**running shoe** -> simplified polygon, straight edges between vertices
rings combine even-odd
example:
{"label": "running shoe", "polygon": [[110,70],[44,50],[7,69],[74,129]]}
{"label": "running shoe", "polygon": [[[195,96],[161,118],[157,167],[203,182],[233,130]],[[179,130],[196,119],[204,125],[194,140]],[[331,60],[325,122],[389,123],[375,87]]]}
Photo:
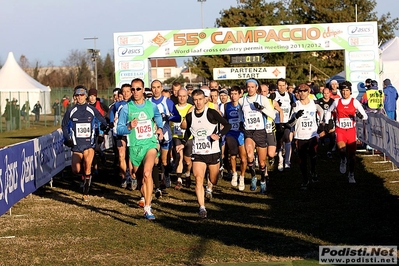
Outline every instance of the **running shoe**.
{"label": "running shoe", "polygon": [[186,188],[190,188],[191,184],[191,176],[186,176],[185,181],[185,186]]}
{"label": "running shoe", "polygon": [[219,170],[219,178],[223,178],[224,168],[222,165]]}
{"label": "running shoe", "polygon": [[199,214],[200,218],[207,218],[207,212],[205,208],[200,208],[199,210]]}
{"label": "running shoe", "polygon": [[126,188],[127,186],[127,179],[126,178],[122,178],[121,184],[120,187],[122,188]]}
{"label": "running shoe", "polygon": [[212,190],[211,190],[207,187],[206,186],[205,194],[205,198],[209,201],[212,199],[213,195],[212,194]]}
{"label": "running shoe", "polygon": [[356,183],[356,182],[354,178],[354,173],[349,172],[348,177],[348,179],[349,183],[353,183],[352,184]]}
{"label": "running shoe", "polygon": [[301,184],[301,190],[307,190],[309,182]]}
{"label": "running shoe", "polygon": [[84,180],[83,193],[85,195],[87,195],[89,191],[91,183],[92,176],[90,175],[91,176],[86,176]]}
{"label": "running shoe", "polygon": [[239,181],[239,185],[238,187],[239,191],[244,191],[245,187],[245,185],[244,176],[240,176]]}
{"label": "running shoe", "polygon": [[341,159],[340,164],[340,170],[341,174],[345,174],[346,173],[346,169],[347,159],[345,158],[343,159]]}
{"label": "running shoe", "polygon": [[266,182],[262,182],[261,180],[260,185],[260,194],[266,194]]}
{"label": "running shoe", "polygon": [[162,197],[162,192],[159,188],[157,189],[156,189],[155,193],[155,197],[158,199]]}
{"label": "running shoe", "polygon": [[175,187],[175,189],[180,190],[182,187],[182,180],[179,176],[177,183]]}
{"label": "running shoe", "polygon": [[141,197],[138,203],[139,207],[144,208],[145,204],[145,200],[144,197]]}
{"label": "running shoe", "polygon": [[284,168],[286,169],[290,169],[290,164],[286,163],[285,164]]}
{"label": "running shoe", "polygon": [[137,183],[137,179],[131,179],[131,184],[130,182],[131,190],[136,190],[138,185]]}
{"label": "running shoe", "polygon": [[82,199],[84,202],[88,202],[89,201],[88,196],[89,195],[83,195]]}
{"label": "running shoe", "polygon": [[279,162],[278,165],[278,169],[281,173],[284,169],[284,167],[283,162]]}
{"label": "running shoe", "polygon": [[254,177],[252,177],[250,188],[251,191],[255,191],[257,186],[257,179],[254,175]]}
{"label": "running shoe", "polygon": [[327,158],[332,159],[332,154],[329,150],[327,153]]}
{"label": "running shoe", "polygon": [[311,173],[311,178],[313,179],[311,179],[313,183],[319,182],[318,181],[318,177],[317,173]]}
{"label": "running shoe", "polygon": [[165,180],[164,180],[166,188],[170,188],[171,184],[171,180],[169,175],[164,175]]}
{"label": "running shoe", "polygon": [[236,172],[232,174],[232,178],[231,183],[232,186],[236,187],[238,184],[237,180],[238,178],[237,172]]}
{"label": "running shoe", "polygon": [[144,216],[147,220],[155,220],[155,217],[151,210],[151,209],[147,211],[145,211]]}

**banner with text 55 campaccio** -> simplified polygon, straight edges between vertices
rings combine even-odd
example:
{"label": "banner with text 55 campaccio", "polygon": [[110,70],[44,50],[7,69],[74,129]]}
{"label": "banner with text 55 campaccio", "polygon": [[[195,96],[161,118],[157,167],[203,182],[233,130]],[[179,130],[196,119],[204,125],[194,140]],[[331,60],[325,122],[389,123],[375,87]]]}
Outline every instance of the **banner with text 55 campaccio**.
{"label": "banner with text 55 campaccio", "polygon": [[34,156],[34,148],[33,141],[29,141],[14,145],[8,148],[0,149],[0,215],[4,214],[9,209],[16,203],[28,195],[36,190],[34,179],[35,179]]}
{"label": "banner with text 55 campaccio", "polygon": [[315,24],[287,25],[248,27],[169,30],[138,32],[124,32],[114,33],[114,46],[116,83],[118,87],[124,83],[129,83],[134,77],[143,78],[147,86],[150,79],[148,58],[162,58],[186,56],[198,56],[232,54],[256,54],[290,52],[341,50],[345,50],[345,62],[346,78],[354,84],[353,94],[357,93],[357,83],[362,82],[367,78],[377,79],[379,71],[379,60],[377,30],[377,22],[353,22],[349,23],[337,23]]}

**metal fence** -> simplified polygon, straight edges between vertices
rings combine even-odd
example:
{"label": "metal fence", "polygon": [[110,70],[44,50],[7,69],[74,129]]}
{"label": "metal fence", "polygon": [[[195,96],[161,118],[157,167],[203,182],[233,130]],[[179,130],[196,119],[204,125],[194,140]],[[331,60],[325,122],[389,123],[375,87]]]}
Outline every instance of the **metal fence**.
{"label": "metal fence", "polygon": [[[0,132],[24,129],[34,126],[51,126],[60,125],[63,115],[68,107],[70,107],[73,103],[73,88],[52,88],[50,92],[0,92],[0,109],[1,113]],[[104,103],[108,105],[112,102],[113,88],[110,88],[106,90],[101,90],[98,92],[98,96]],[[36,107],[34,106],[39,103],[41,107],[38,112]],[[54,105],[57,99],[60,106]],[[66,99],[70,99],[68,105],[66,100]]]}

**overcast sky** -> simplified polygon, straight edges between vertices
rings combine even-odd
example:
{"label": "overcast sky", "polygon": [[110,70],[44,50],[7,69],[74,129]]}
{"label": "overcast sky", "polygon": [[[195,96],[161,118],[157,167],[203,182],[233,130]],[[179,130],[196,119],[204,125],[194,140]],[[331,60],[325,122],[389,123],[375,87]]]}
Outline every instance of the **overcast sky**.
{"label": "overcast sky", "polygon": [[[204,27],[214,27],[216,18],[220,17],[219,12],[223,9],[228,9],[232,6],[237,6],[237,0],[207,0],[201,3],[196,0],[65,0],[0,0],[0,63],[4,64],[9,52],[13,52],[17,61],[22,54],[26,56],[32,64],[38,61],[43,66],[51,62],[55,65],[60,65],[62,60],[66,59],[72,50],[83,50],[94,47],[94,40],[83,40],[86,38],[97,37],[96,48],[100,49],[102,57],[108,53],[113,54],[113,32],[127,32],[184,29],[197,29],[202,28],[202,12]],[[378,16],[391,11],[392,17],[399,17],[399,0],[377,0],[377,8]],[[182,64],[182,60],[178,60],[179,64]],[[398,30],[395,35],[399,35]]]}

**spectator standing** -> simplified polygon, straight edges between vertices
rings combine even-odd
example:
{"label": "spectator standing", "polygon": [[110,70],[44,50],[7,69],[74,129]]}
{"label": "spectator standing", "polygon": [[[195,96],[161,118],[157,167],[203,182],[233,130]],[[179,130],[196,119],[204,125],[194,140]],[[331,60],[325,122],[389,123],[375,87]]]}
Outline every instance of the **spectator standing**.
{"label": "spectator standing", "polygon": [[61,106],[58,98],[57,100],[56,98],[55,102],[54,102],[52,107],[54,116],[54,126],[59,125],[61,125]]}
{"label": "spectator standing", "polygon": [[391,83],[390,79],[386,79],[383,81],[384,87],[383,91],[385,96],[384,101],[384,105],[385,111],[388,117],[393,120],[396,120],[396,104],[398,97],[398,93],[396,89]]}
{"label": "spectator standing", "polygon": [[42,109],[42,107],[40,103],[40,101],[36,101],[38,102],[34,105],[32,113],[33,112],[35,115],[35,120],[33,121],[38,122],[39,122],[40,118],[40,113]]}
{"label": "spectator standing", "polygon": [[6,101],[6,105],[4,113],[3,112],[3,117],[5,117],[6,123],[6,130],[9,131],[10,131],[12,127],[11,126],[11,120],[12,122],[11,113],[11,103],[7,98]]}
{"label": "spectator standing", "polygon": [[21,116],[23,117],[24,121],[28,121],[29,120],[29,116],[30,106],[29,101],[26,101],[22,107],[21,110]]}
{"label": "spectator standing", "polygon": [[19,126],[19,122],[17,123],[18,118],[19,120],[19,105],[17,105],[18,100],[15,99],[15,97],[12,101],[11,109],[12,125],[12,130],[14,130],[18,128]]}
{"label": "spectator standing", "polygon": [[63,109],[64,114],[67,110],[70,104],[70,102],[69,97],[65,95],[63,98],[62,104],[63,108]]}

